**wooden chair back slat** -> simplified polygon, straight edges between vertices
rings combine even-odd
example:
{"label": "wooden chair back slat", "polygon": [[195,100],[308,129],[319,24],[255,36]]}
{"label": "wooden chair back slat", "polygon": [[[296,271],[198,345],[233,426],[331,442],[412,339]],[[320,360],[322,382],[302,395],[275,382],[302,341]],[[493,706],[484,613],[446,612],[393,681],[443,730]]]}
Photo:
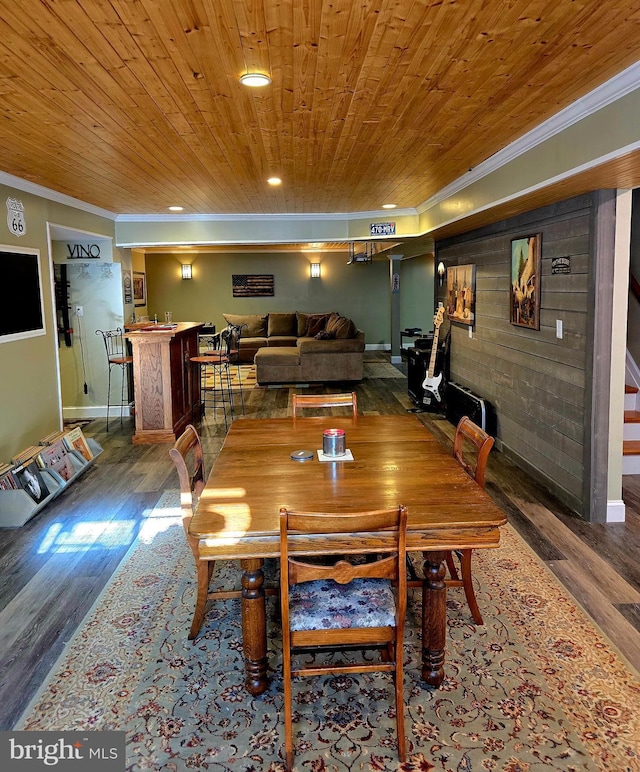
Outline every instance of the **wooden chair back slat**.
{"label": "wooden chair back slat", "polygon": [[318,409],[344,407],[351,407],[353,416],[357,416],[357,399],[355,391],[350,393],[330,394],[292,394],[292,414],[295,419],[300,410],[305,408],[312,409]]}
{"label": "wooden chair back slat", "polygon": [[[454,437],[453,450],[453,456],[471,477],[483,488],[485,487],[485,480],[487,460],[494,443],[494,438],[473,422],[468,416],[463,416],[458,423]],[[469,457],[466,453],[465,440],[473,446],[473,457]]]}

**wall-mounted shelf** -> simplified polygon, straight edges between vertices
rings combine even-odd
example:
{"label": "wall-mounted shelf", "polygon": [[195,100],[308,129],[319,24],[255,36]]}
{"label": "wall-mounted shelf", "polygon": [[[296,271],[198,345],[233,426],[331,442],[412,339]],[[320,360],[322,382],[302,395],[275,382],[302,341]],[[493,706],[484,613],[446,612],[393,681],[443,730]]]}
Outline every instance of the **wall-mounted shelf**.
{"label": "wall-mounted shelf", "polygon": [[22,526],[56,497],[86,471],[103,451],[102,447],[92,438],[86,439],[93,456],[88,462],[79,452],[72,450],[68,454],[75,472],[68,480],[64,480],[58,473],[50,469],[39,470],[44,480],[49,493],[42,501],[36,503],[24,489],[0,490],[0,527],[12,528]]}

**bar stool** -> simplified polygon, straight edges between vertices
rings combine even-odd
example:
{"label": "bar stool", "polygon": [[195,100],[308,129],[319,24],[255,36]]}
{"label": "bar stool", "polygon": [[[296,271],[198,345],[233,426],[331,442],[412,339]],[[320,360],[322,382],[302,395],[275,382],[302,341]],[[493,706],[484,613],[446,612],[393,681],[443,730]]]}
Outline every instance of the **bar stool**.
{"label": "bar stool", "polygon": [[[225,428],[228,428],[227,409],[227,404],[229,404],[231,418],[233,415],[233,403],[229,359],[222,350],[216,348],[207,351],[201,355],[190,357],[190,362],[199,368],[200,376],[203,411],[206,414],[207,402],[207,395],[211,396],[211,406],[214,412],[221,407],[223,411]],[[212,345],[219,345],[220,339],[220,334],[216,334],[213,338]]]}
{"label": "bar stool", "polygon": [[[95,335],[102,335],[107,358],[108,369],[107,405],[106,428],[108,432],[109,428],[111,380],[112,369],[118,366],[121,370],[120,421],[122,425],[124,404],[129,405],[130,401],[128,394],[129,367],[132,366],[133,358],[126,351],[122,328],[119,327],[112,330],[96,330]],[[125,403],[125,381],[127,384],[127,399]]]}
{"label": "bar stool", "polygon": [[222,331],[221,335],[223,343],[222,349],[226,354],[229,360],[229,364],[236,366],[238,381],[238,385],[241,401],[242,414],[245,415],[245,410],[242,383],[240,360],[240,341],[242,333],[242,329],[249,325],[236,325],[228,324],[225,330]]}

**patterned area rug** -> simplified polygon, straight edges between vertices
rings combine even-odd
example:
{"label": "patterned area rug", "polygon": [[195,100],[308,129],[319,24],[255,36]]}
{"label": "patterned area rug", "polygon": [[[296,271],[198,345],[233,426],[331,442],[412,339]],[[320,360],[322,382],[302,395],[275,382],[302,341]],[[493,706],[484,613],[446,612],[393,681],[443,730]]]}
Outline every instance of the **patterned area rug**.
{"label": "patterned area rug", "polygon": [[[242,389],[248,391],[256,385],[256,373],[254,365],[241,365],[240,367],[232,366],[230,369],[230,376],[231,386],[233,391],[238,391],[241,383]],[[204,381],[204,386],[210,388],[213,384],[213,377],[208,373]]]}
{"label": "patterned area rug", "polygon": [[[392,688],[387,676],[379,674],[305,679],[294,684],[296,768],[324,772],[351,770],[417,770],[531,772],[538,770],[640,770],[640,680],[514,531],[506,526],[501,549],[476,552],[474,568],[485,626],[474,627],[461,589],[449,592],[446,678],[440,690],[426,687],[420,679],[420,592],[411,591],[406,639],[405,695],[409,759],[404,766],[397,762]],[[195,570],[180,527],[178,492],[166,492],[153,512],[139,539],[65,651],[46,684],[15,728],[34,730],[127,730],[127,770],[188,770],[282,770],[283,732],[280,633],[274,598],[268,601],[272,685],[260,698],[251,698],[244,690],[239,600],[212,603],[196,645],[187,640],[195,591]],[[223,563],[221,584],[234,575],[233,564]]]}

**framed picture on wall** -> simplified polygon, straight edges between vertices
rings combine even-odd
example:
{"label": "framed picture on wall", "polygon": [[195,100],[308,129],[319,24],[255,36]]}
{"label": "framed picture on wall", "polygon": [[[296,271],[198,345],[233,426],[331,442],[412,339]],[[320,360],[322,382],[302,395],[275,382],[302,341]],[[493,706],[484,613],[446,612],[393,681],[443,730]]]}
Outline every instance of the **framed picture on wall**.
{"label": "framed picture on wall", "polygon": [[134,305],[137,307],[146,305],[146,278],[145,273],[133,271],[133,291]]}
{"label": "framed picture on wall", "polygon": [[510,294],[511,324],[536,330],[540,330],[540,284],[541,262],[541,233],[511,239],[511,279]]}
{"label": "framed picture on wall", "polygon": [[446,309],[449,320],[469,326],[475,326],[475,320],[476,266],[472,264],[467,264],[447,268],[447,288]]}

